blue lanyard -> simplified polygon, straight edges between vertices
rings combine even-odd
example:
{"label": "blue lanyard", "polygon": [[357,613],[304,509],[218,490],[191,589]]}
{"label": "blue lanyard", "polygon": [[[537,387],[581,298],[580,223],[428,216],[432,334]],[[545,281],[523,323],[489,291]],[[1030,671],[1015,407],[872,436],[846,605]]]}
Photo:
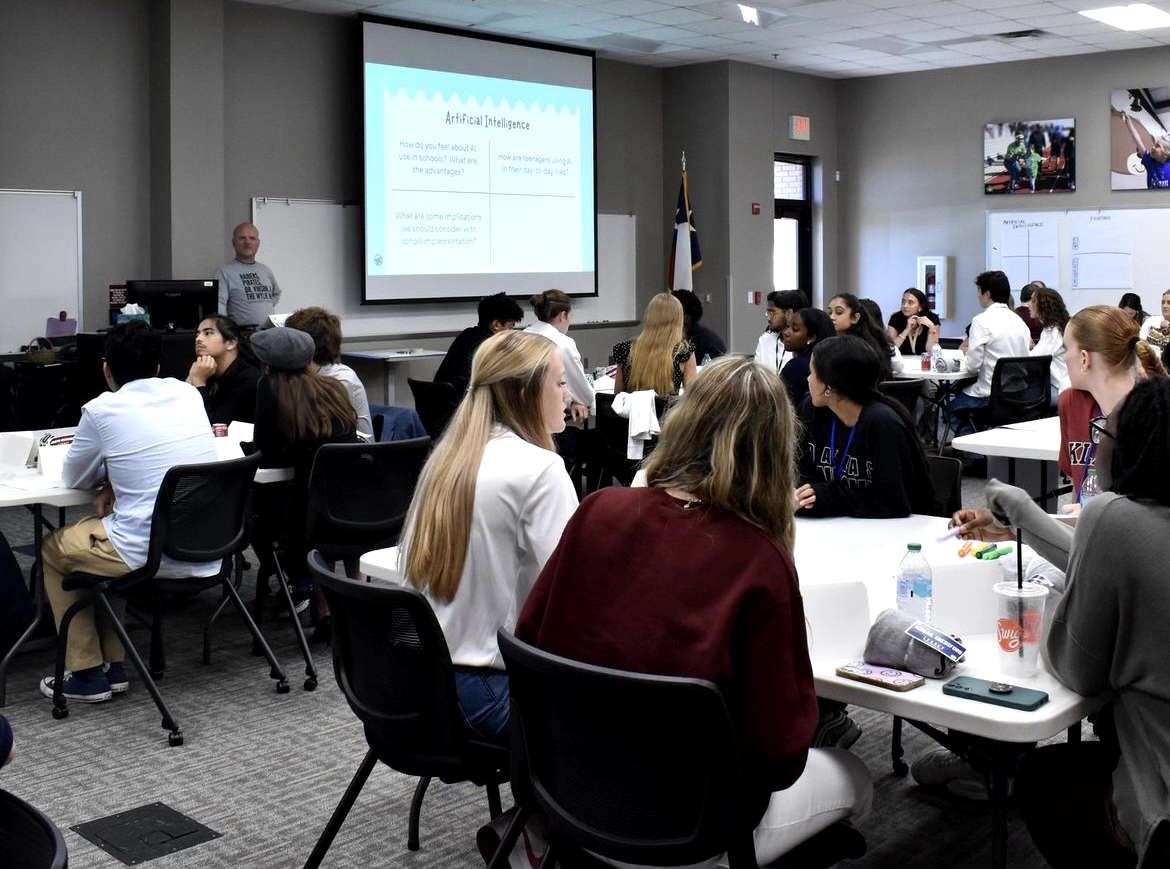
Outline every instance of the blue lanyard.
{"label": "blue lanyard", "polygon": [[[858,426],[856,424],[851,430],[842,454],[840,461],[834,465],[834,480],[841,479],[844,467],[846,463],[851,445]],[[835,443],[835,438],[837,426],[837,419],[835,415],[832,421],[830,444],[830,453],[831,457],[836,456]]]}

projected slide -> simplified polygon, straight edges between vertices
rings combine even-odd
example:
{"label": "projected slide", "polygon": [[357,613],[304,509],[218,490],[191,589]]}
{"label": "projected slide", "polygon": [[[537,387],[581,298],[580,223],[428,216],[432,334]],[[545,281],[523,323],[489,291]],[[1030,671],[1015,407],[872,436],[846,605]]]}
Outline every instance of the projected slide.
{"label": "projected slide", "polygon": [[[595,227],[592,58],[529,47],[369,24],[364,71],[365,173],[365,268],[367,301],[473,298],[500,291],[520,296],[552,287],[575,293],[595,292]],[[383,30],[408,34],[408,50],[390,51],[377,42]],[[387,62],[390,54],[410,60],[412,66]],[[419,58],[428,51],[435,62]]]}

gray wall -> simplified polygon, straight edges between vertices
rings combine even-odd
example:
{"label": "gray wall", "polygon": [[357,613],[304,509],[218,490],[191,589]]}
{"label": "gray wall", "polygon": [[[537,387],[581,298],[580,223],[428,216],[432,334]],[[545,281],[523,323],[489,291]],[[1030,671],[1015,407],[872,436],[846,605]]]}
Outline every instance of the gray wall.
{"label": "gray wall", "polygon": [[[1170,77],[1167,49],[1149,49],[842,81],[838,85],[841,134],[857,146],[842,148],[842,213],[840,250],[842,287],[878,299],[887,317],[903,288],[914,285],[917,255],[949,254],[955,256],[955,316],[944,323],[943,334],[958,335],[978,310],[972,281],[985,265],[985,211],[1170,205],[1170,193],[1159,191],[1109,192],[1109,98],[1115,88],[1164,86]],[[982,193],[982,128],[985,122],[1069,117],[1076,119],[1077,190],[1071,194],[987,196]],[[1069,297],[1070,308],[1076,309],[1075,297]]]}
{"label": "gray wall", "polygon": [[96,326],[108,320],[108,285],[148,274],[150,267],[150,172],[148,20],[146,0],[59,0],[50,4],[36,0],[3,0],[0,4],[0,188],[83,190],[83,276],[87,325]]}

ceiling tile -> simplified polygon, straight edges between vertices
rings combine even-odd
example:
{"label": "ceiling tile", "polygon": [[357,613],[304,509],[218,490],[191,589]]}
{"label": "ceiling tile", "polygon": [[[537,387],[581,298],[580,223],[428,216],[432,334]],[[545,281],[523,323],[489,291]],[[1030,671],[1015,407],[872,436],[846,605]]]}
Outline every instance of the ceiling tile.
{"label": "ceiling tile", "polygon": [[836,18],[852,22],[850,16],[873,10],[873,8],[855,0],[825,0],[825,2],[801,5],[792,11],[795,16],[816,19]]}
{"label": "ceiling tile", "polygon": [[615,15],[630,16],[643,15],[649,13],[665,11],[671,8],[668,4],[654,0],[606,0],[606,2],[598,3],[594,8],[608,12]]}
{"label": "ceiling tile", "polygon": [[634,16],[661,25],[683,25],[706,20],[711,20],[715,17],[693,9],[681,8],[674,8],[666,10]]}
{"label": "ceiling tile", "polygon": [[927,20],[939,26],[946,27],[962,27],[971,25],[992,24],[1003,24],[1003,18],[984,12],[972,10],[962,12],[940,16],[929,15]]}

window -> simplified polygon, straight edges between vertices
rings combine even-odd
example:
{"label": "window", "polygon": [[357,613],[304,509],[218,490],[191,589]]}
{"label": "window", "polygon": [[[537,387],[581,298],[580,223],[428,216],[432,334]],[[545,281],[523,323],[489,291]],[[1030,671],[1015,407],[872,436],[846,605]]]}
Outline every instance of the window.
{"label": "window", "polygon": [[776,290],[799,289],[812,301],[812,260],[811,157],[776,154],[774,161],[774,238],[773,285]]}

